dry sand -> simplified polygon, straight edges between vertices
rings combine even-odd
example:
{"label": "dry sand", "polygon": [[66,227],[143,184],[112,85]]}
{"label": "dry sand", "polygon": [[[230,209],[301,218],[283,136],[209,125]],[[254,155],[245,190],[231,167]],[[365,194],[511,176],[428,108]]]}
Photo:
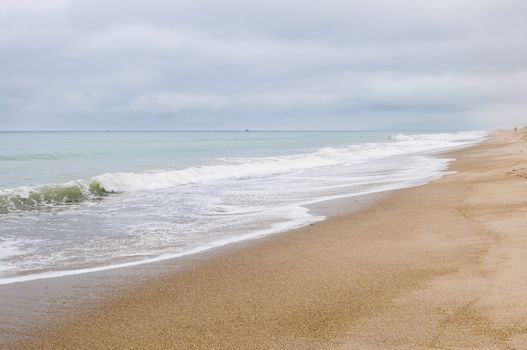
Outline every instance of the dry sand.
{"label": "dry sand", "polygon": [[144,284],[98,306],[63,325],[43,334],[34,343],[18,344],[19,348],[42,349],[390,349],[527,349],[527,133],[497,132],[487,141],[475,147],[455,152],[451,169],[457,172],[425,186],[397,191],[376,205],[357,213],[338,216],[305,228],[252,242],[205,258],[194,267]]}

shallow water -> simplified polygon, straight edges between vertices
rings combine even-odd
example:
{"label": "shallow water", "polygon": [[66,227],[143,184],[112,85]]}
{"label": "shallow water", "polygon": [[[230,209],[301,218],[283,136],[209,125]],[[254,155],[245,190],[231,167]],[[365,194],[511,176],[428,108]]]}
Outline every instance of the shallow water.
{"label": "shallow water", "polygon": [[382,132],[60,132],[44,133],[0,133],[0,284],[127,266],[190,254],[234,242],[283,231],[323,219],[309,212],[306,206],[323,200],[378,192],[425,183],[442,175],[450,160],[432,156],[437,152],[478,142],[486,135],[481,132],[430,134],[398,134]]}

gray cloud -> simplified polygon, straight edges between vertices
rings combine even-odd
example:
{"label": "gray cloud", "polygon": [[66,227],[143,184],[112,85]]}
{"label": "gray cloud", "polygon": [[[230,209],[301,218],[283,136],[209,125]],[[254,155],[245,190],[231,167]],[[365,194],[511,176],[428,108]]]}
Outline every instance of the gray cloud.
{"label": "gray cloud", "polygon": [[230,129],[234,128],[293,129],[424,129],[491,128],[526,124],[527,101],[523,94],[527,89],[527,47],[524,43],[527,23],[522,17],[527,10],[525,1],[470,0],[338,1],[313,2],[299,1],[280,2],[272,0],[257,3],[237,0],[223,1],[136,1],[0,0],[0,129]]}

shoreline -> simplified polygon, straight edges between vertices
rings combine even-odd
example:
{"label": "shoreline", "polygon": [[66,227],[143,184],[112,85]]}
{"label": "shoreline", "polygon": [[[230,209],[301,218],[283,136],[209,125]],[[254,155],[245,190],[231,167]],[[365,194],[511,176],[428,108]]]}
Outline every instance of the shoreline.
{"label": "shoreline", "polygon": [[[390,192],[400,190],[408,187],[389,190],[373,191],[373,192],[336,196],[329,198],[322,198],[300,206],[312,215],[312,221],[298,224],[293,224],[296,222],[283,222],[284,226],[291,226],[283,229],[274,229],[274,228],[258,230],[252,233],[232,237],[211,242],[180,253],[168,253],[141,260],[134,260],[126,262],[71,270],[63,270],[46,272],[9,277],[0,279],[0,286],[50,279],[74,276],[126,268],[131,268],[147,264],[151,264],[183,258],[197,254],[205,254],[211,251],[222,249],[234,244],[238,244],[303,228],[304,227],[327,219],[332,216],[345,213],[348,214],[370,205],[369,202],[374,198],[386,196]],[[331,204],[339,202],[344,205]]]}
{"label": "shoreline", "polygon": [[[0,285],[0,298],[8,303],[0,307],[0,344],[0,348],[14,346],[28,339],[32,339],[39,334],[78,317],[78,309],[87,310],[96,307],[101,303],[117,297],[126,290],[136,288],[161,276],[176,274],[181,271],[195,268],[212,258],[240,250],[260,240],[270,239],[274,236],[298,230],[313,223],[298,228],[229,243],[198,252],[145,263],[133,263],[129,266],[104,268],[84,273],[74,273],[48,278],[46,277],[14,282]],[[313,215],[324,216],[323,221],[339,215],[348,214],[371,207],[397,190],[391,190],[321,201],[305,206]],[[18,322],[8,322],[7,319],[12,319],[15,314]],[[88,294],[87,298],[80,294]]]}
{"label": "shoreline", "polygon": [[[136,288],[144,283],[168,274],[172,274],[197,267],[209,259],[222,254],[239,250],[254,242],[303,228],[311,223],[298,228],[260,236],[255,238],[237,241],[203,250],[199,252],[186,254],[180,257],[173,257],[145,263],[141,262],[132,262],[130,266],[103,268],[79,274],[76,270],[69,274],[52,277],[46,277],[0,284],[0,299],[5,301],[8,306],[0,307],[0,334],[0,348],[33,338],[41,332],[52,328],[78,316],[78,308],[87,309],[95,307],[100,303],[116,297],[128,289]],[[395,190],[391,190],[327,200],[317,202],[304,207],[315,216],[324,216],[323,221],[331,217],[363,210],[374,205],[388,196]],[[18,322],[7,322],[15,314]],[[86,298],[79,294],[88,294]]]}
{"label": "shoreline", "polygon": [[[267,237],[204,257],[194,256],[197,266],[171,272],[118,293],[95,306],[87,307],[74,318],[43,334],[32,343],[16,344],[30,348],[92,348],[104,344],[122,348],[140,347],[146,344],[157,347],[192,348],[222,347],[227,348],[368,348],[396,348],[445,346],[494,347],[512,339],[503,337],[480,304],[481,288],[490,277],[479,270],[497,239],[487,226],[499,226],[503,218],[489,222],[485,221],[502,202],[513,203],[512,207],[523,211],[523,202],[508,191],[506,197],[488,190],[489,183],[523,185],[521,158],[510,156],[500,148],[525,149],[525,140],[519,140],[524,131],[517,134],[498,132],[482,144],[453,152],[457,159],[449,168],[458,171],[426,185],[395,191],[370,207],[355,213],[339,215],[307,227]],[[508,333],[515,334],[515,328],[507,324]],[[518,176],[506,174],[518,167]],[[504,302],[495,294],[493,303]],[[500,315],[506,322],[510,315]],[[482,185],[484,190],[472,191]],[[492,306],[492,298],[486,303]]]}
{"label": "shoreline", "polygon": [[[324,219],[333,213],[317,216],[309,207],[324,207],[326,202],[385,192],[398,189],[417,186],[441,177],[451,160],[436,156],[447,151],[469,146],[482,140],[484,132],[458,132],[445,135],[439,134],[441,142],[434,140],[433,147],[428,143],[422,144],[419,137],[424,137],[430,142],[435,139],[429,135],[408,136],[404,135],[388,136],[394,143],[390,149],[393,154],[382,157],[374,156],[363,169],[360,161],[347,170],[358,173],[338,185],[320,186],[314,181],[315,188],[303,186],[306,190],[310,189],[314,195],[310,196],[299,195],[296,201],[283,200],[279,208],[263,205],[258,215],[252,218],[252,223],[242,221],[242,225],[220,229],[209,228],[203,232],[204,240],[168,240],[165,246],[161,249],[153,243],[146,249],[137,248],[130,250],[124,249],[106,250],[104,245],[92,244],[89,239],[83,241],[92,248],[93,255],[86,248],[86,255],[91,261],[82,261],[83,251],[79,255],[66,253],[55,260],[47,258],[50,253],[54,256],[54,251],[74,251],[78,247],[82,247],[82,238],[71,246],[61,246],[61,239],[55,239],[41,245],[32,243],[31,232],[40,232],[38,227],[33,228],[15,214],[13,223],[5,228],[7,233],[2,245],[7,248],[4,257],[14,256],[13,261],[7,260],[9,268],[0,280],[1,285],[51,278],[55,278],[135,266],[191,255],[237,242],[289,231]],[[98,217],[100,213],[79,214],[81,221],[89,218],[86,223],[79,222],[79,227],[68,227],[70,234],[74,232],[80,237],[90,237],[100,229],[89,225],[92,219]],[[106,174],[49,186],[70,190],[81,184],[91,183]],[[6,195],[0,199],[6,200],[8,204],[19,196],[9,197],[21,188],[16,187],[6,190]],[[52,238],[59,228],[53,228],[53,222],[48,229],[49,220],[43,219],[39,221],[46,228]],[[424,167],[427,171],[406,171],[413,166],[409,159],[425,159],[415,161],[415,167]],[[28,186],[28,193],[37,193],[47,185]],[[172,233],[192,231],[173,223]],[[135,232],[134,225],[124,228],[118,225],[117,232]],[[131,216],[140,215],[144,212],[128,202],[133,209]],[[147,210],[146,221],[158,214]],[[268,223],[261,220],[264,215],[274,216]],[[342,213],[347,212],[336,205],[331,207]],[[167,208],[178,207],[177,201],[166,206]],[[193,226],[199,228],[202,222],[198,218]],[[370,152],[375,143],[365,143]],[[343,178],[330,172],[328,178]],[[149,226],[156,226],[158,219],[153,219]],[[312,154],[322,151],[324,160],[327,155],[323,148]],[[408,152],[409,145],[403,142],[410,142],[413,152]],[[398,155],[400,146],[404,149],[403,155]],[[207,237],[210,232],[217,232],[216,236]],[[101,201],[105,210],[114,210],[104,206],[105,201]],[[50,252],[39,248],[49,246]],[[91,196],[87,195],[82,199],[89,201]],[[102,235],[111,233],[101,229]],[[17,255],[27,257],[18,260]],[[132,238],[130,244],[138,243]],[[391,143],[380,143],[385,147]],[[5,210],[11,210],[6,203]],[[136,225],[143,225],[140,219]],[[23,255],[27,250],[33,253]],[[146,207],[156,207],[157,203]],[[47,238],[45,234],[42,238],[45,242]],[[120,244],[121,249],[128,246]],[[359,148],[359,159],[362,151]],[[408,158],[402,161],[399,157]],[[306,152],[303,156],[313,153]],[[105,186],[102,191],[107,191]],[[114,200],[120,197],[116,195]]]}

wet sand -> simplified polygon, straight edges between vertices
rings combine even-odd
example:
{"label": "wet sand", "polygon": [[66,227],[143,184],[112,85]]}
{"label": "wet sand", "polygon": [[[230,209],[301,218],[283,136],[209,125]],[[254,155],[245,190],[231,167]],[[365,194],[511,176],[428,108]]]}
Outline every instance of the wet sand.
{"label": "wet sand", "polygon": [[43,333],[32,342],[17,344],[16,348],[41,349],[384,349],[476,348],[481,349],[527,348],[527,136],[523,132],[497,132],[487,141],[477,146],[452,153],[457,160],[450,166],[456,173],[424,186],[396,191],[375,205],[358,212],[340,215],[302,229],[265,238],[195,260],[192,266],[124,290],[113,297],[82,310],[77,316]]}

